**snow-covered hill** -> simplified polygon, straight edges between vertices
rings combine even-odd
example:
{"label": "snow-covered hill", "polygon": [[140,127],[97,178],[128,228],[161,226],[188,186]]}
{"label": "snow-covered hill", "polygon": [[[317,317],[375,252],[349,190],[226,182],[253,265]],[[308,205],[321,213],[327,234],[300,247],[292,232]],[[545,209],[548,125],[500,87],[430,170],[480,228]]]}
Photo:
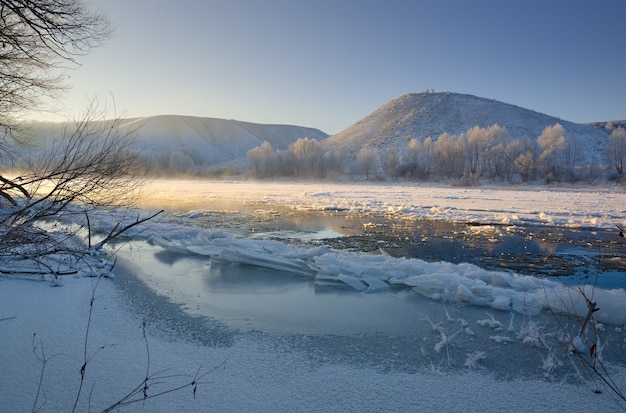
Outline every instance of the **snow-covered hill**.
{"label": "snow-covered hill", "polygon": [[[166,115],[122,120],[121,125],[134,135],[133,144],[150,170],[163,173],[202,173],[206,172],[221,173],[246,172],[248,168],[247,152],[268,140],[274,150],[283,150],[298,139],[307,137],[320,141],[325,148],[341,155],[348,169],[361,147],[372,146],[379,150],[382,158],[387,147],[393,147],[401,154],[407,147],[407,138],[411,137],[422,141],[428,137],[435,139],[444,132],[457,136],[476,126],[485,128],[495,124],[506,127],[511,139],[537,138],[546,127],[561,123],[569,136],[578,138],[577,150],[580,155],[579,164],[599,164],[604,159],[610,130],[603,124],[577,124],[510,104],[470,95],[446,92],[442,93],[418,93],[406,94],[392,100],[339,133],[330,137],[319,129],[288,125],[259,124],[233,120],[201,117]],[[65,125],[58,123],[36,123],[30,125],[40,138],[58,135]]]}
{"label": "snow-covered hill", "polygon": [[[317,129],[299,126],[249,123],[241,121],[213,118],[171,115],[162,115],[142,118],[123,119],[120,124],[122,130],[130,131],[133,138],[133,145],[141,154],[144,159],[156,168],[165,170],[192,171],[201,171],[246,159],[247,151],[260,145],[267,139],[274,149],[285,149],[297,139],[306,137],[321,140],[329,135]],[[38,140],[59,135],[66,125],[62,123],[36,122],[28,125]]]}
{"label": "snow-covered hill", "polygon": [[329,147],[347,152],[352,159],[363,146],[371,145],[382,150],[387,146],[405,147],[408,135],[421,141],[428,137],[435,139],[444,132],[456,135],[467,131],[475,126],[488,127],[494,124],[505,126],[511,138],[515,139],[528,138],[536,139],[545,127],[560,123],[570,135],[579,137],[584,147],[583,154],[600,156],[606,145],[608,135],[606,131],[589,125],[577,124],[513,105],[470,95],[445,92],[447,93],[428,93],[406,94],[390,101],[369,115],[342,131],[324,140],[323,144]]}
{"label": "snow-covered hill", "polygon": [[246,156],[247,151],[262,144],[266,139],[276,149],[285,149],[291,143],[300,138],[307,137],[317,139],[325,139],[328,135],[317,129],[287,125],[258,124],[239,121],[212,118],[166,115],[124,121],[123,127],[138,128],[134,144],[143,151],[159,154],[172,149],[190,149],[202,155],[209,163],[229,161]]}

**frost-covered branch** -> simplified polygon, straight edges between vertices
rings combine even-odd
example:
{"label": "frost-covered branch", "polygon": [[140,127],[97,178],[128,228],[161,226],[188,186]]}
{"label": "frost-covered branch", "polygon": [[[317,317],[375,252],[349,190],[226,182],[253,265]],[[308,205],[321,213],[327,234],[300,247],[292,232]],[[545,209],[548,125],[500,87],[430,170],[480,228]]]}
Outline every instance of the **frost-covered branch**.
{"label": "frost-covered branch", "polygon": [[30,261],[46,268],[55,278],[66,271],[53,267],[60,260],[90,263],[85,257],[133,228],[154,218],[159,213],[137,218],[129,223],[122,218],[117,222],[110,222],[110,227],[98,228],[104,235],[104,239],[91,249],[92,232],[90,216],[98,212],[115,209],[123,211],[133,207],[142,187],[142,180],[137,171],[136,154],[130,147],[132,131],[124,130],[120,127],[120,120],[106,120],[93,102],[84,117],[69,127],[59,136],[48,137],[40,147],[35,147],[20,160],[19,177],[0,178],[0,193],[9,203],[3,209],[0,205],[0,259],[14,261]]}

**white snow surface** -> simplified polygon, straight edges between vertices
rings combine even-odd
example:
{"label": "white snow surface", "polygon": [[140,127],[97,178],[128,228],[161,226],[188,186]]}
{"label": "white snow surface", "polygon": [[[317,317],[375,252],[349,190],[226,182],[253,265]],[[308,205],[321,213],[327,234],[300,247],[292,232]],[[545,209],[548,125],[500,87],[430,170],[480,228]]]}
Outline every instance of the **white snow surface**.
{"label": "white snow surface", "polygon": [[341,210],[365,214],[371,213],[386,214],[395,219],[432,219],[457,222],[473,222],[483,224],[540,226],[549,225],[576,228],[593,228],[616,229],[615,224],[626,226],[626,193],[623,189],[612,187],[587,188],[583,187],[564,188],[540,186],[502,187],[452,187],[448,185],[437,186],[407,183],[399,184],[350,182],[346,183],[277,181],[272,182],[244,181],[174,180],[156,180],[148,183],[144,191],[144,204],[156,208],[163,207],[193,210],[199,213],[212,205],[230,203],[235,210],[238,205],[251,205],[261,207],[286,206],[295,210],[307,210],[324,211]]}
{"label": "white snow surface", "polygon": [[[345,210],[366,214],[388,214],[391,219],[411,220],[424,218],[498,225],[545,225],[605,229],[626,224],[626,193],[612,188],[588,189],[523,188],[519,189],[430,187],[417,185],[382,185],[275,182],[176,181],[152,181],[145,189],[144,208],[163,206],[169,211],[148,230],[134,234],[170,251],[300,273],[303,277],[343,283],[361,292],[385,293],[385,286],[401,286],[436,302],[464,304],[533,315],[546,308],[559,313],[585,315],[586,305],[575,290],[553,281],[501,271],[488,271],[470,264],[432,263],[421,260],[290,245],[268,239],[257,239],[194,225],[194,218],[215,208],[287,207],[299,210]],[[484,351],[467,356],[467,373],[407,373],[328,363],[313,363],[297,352],[283,353],[244,334],[230,346],[209,347],[148,330],[150,372],[167,371],[164,387],[190,379],[200,365],[203,372],[219,367],[204,379],[194,399],[191,388],[124,408],[123,412],[343,411],[366,412],[401,411],[573,411],[613,411],[617,404],[610,393],[592,394],[587,385],[576,386],[539,379],[502,380],[468,369],[485,357]],[[99,411],[142,380],[146,373],[146,349],[139,316],[133,313],[113,278],[67,277],[61,288],[49,288],[49,284],[0,275],[0,366],[0,411],[14,412],[31,411],[39,388],[40,411],[70,411],[78,384],[92,292],[95,301],[89,332],[87,351],[93,357],[86,374],[85,394],[77,411]],[[601,310],[594,318],[616,328],[624,325],[626,314],[626,292],[623,288],[610,290],[596,289],[592,293]],[[108,212],[94,218],[93,226],[113,223],[120,217]],[[619,383],[626,383],[626,372],[617,366],[611,376]],[[498,334],[490,339],[499,345],[506,345],[510,337]],[[43,349],[48,360],[39,386],[42,364],[38,357]]]}

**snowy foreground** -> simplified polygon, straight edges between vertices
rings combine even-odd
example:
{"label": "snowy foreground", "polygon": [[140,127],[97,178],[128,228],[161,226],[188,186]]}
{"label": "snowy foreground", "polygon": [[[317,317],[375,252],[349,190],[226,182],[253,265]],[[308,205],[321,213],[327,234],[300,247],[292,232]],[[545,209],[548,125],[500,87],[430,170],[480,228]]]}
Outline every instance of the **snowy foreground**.
{"label": "snowy foreground", "polygon": [[[365,254],[261,239],[201,225],[202,217],[214,209],[279,208],[307,211],[347,211],[362,214],[387,214],[395,220],[433,219],[499,226],[552,226],[607,230],[626,225],[626,193],[612,190],[546,190],[542,188],[515,190],[410,186],[233,182],[159,181],[147,185],[145,208],[166,206],[168,213],[135,238],[161,251],[212,266],[242,265],[284,278],[287,273],[297,276],[296,281],[334,288],[367,298],[410,294],[422,308],[437,308],[438,313],[419,314],[420,338],[401,338],[414,348],[414,357],[429,360],[412,369],[410,363],[412,350],[394,348],[393,338],[385,337],[372,353],[392,360],[402,354],[401,367],[371,360],[355,362],[359,357],[314,357],[293,342],[344,342],[335,337],[318,337],[296,334],[287,340],[270,332],[246,332],[202,321],[202,311],[178,311],[186,303],[160,299],[130,272],[132,252],[119,262],[113,278],[67,277],[60,288],[18,277],[0,276],[0,367],[0,412],[47,411],[71,411],[77,392],[85,348],[90,361],[77,411],[101,411],[148,376],[161,378],[147,390],[149,395],[193,381],[194,373],[204,374],[194,395],[194,386],[124,408],[119,411],[171,412],[312,411],[380,412],[385,411],[612,411],[626,406],[597,377],[578,373],[566,347],[589,353],[594,335],[574,337],[588,306],[579,291],[593,297],[601,311],[593,314],[603,338],[592,347],[605,350],[607,374],[624,392],[626,372],[615,351],[624,356],[626,304],[625,288],[607,290],[588,287],[574,289],[556,281],[498,271],[488,271],[469,264],[434,263],[379,254]],[[484,367],[493,364],[528,367],[530,374]],[[543,320],[551,316],[570,324],[566,330]],[[100,224],[114,222],[116,215],[102,214]],[[166,296],[178,287],[168,285],[158,293]],[[156,319],[170,317],[175,321],[152,322],[147,313]],[[355,346],[351,351],[371,354]],[[148,321],[144,340],[142,325]],[[204,333],[192,333],[193,326]],[[89,320],[92,296],[94,307]]]}

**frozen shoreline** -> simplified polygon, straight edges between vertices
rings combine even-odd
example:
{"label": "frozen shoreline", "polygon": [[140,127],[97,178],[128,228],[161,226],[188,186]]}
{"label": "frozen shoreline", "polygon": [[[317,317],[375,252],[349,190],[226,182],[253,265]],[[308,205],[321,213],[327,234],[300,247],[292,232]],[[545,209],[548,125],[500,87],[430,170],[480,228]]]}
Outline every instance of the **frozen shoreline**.
{"label": "frozen shoreline", "polygon": [[[256,411],[263,412],[347,411],[372,412],[416,410],[431,410],[477,412],[511,410],[556,412],[571,411],[610,411],[616,406],[609,393],[593,394],[588,384],[576,386],[540,380],[500,380],[472,370],[458,375],[441,372],[423,373],[403,373],[381,372],[365,367],[312,362],[297,352],[281,352],[269,342],[256,342],[249,337],[239,337],[229,346],[205,346],[191,343],[179,337],[151,333],[148,338],[153,371],[167,369],[168,373],[184,375],[166,381],[166,385],[186,380],[200,367],[206,371],[216,368],[199,388],[195,400],[190,389],[123,409],[124,412],[169,412],[174,411],[201,412],[209,410],[224,412]],[[42,411],[67,411],[73,400],[79,376],[80,356],[89,299],[94,279],[76,277],[61,288],[50,288],[46,283],[4,279],[0,280],[0,301],[16,318],[0,322],[3,373],[0,385],[0,399],[4,407],[10,406],[12,411],[31,411],[41,366],[31,350],[32,334],[36,333],[48,356],[57,355],[47,363],[44,379],[45,404]],[[141,320],[120,306],[120,295],[115,280],[102,280],[97,289],[90,350],[94,352],[101,346],[106,346],[93,359],[87,373],[88,382],[95,385],[92,400],[93,409],[103,406],[141,380],[145,372],[146,353],[141,334]],[[612,377],[619,383],[626,379],[626,370],[619,368]],[[37,314],[43,308],[50,317]],[[38,303],[35,309],[30,299]]]}

